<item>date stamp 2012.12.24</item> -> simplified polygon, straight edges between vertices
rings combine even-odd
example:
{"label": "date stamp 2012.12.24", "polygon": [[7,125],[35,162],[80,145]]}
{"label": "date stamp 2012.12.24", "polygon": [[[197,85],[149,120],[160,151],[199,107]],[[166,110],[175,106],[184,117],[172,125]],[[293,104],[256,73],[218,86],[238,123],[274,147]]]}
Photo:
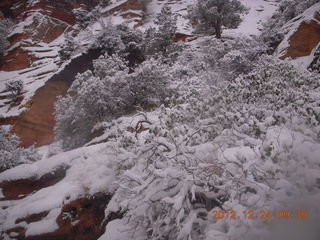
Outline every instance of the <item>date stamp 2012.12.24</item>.
{"label": "date stamp 2012.12.24", "polygon": [[238,220],[242,219],[249,220],[261,219],[259,220],[278,219],[289,219],[304,220],[308,219],[309,215],[308,216],[308,211],[304,210],[300,210],[290,211],[286,210],[270,211],[265,210],[267,211],[262,210],[258,211],[245,211],[239,212],[231,210],[226,211],[224,210],[213,210],[208,214],[209,219],[221,219]]}

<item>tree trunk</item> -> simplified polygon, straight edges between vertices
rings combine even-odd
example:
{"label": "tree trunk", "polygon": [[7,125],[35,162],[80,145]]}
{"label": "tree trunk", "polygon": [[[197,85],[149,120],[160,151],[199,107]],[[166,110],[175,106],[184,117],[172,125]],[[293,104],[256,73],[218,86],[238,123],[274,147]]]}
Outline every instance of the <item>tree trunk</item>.
{"label": "tree trunk", "polygon": [[220,39],[221,38],[222,30],[222,19],[220,18],[218,18],[215,23],[215,34],[217,39]]}
{"label": "tree trunk", "polygon": [[217,25],[215,28],[215,34],[217,39],[220,39],[221,37],[222,32],[221,29],[221,25]]}

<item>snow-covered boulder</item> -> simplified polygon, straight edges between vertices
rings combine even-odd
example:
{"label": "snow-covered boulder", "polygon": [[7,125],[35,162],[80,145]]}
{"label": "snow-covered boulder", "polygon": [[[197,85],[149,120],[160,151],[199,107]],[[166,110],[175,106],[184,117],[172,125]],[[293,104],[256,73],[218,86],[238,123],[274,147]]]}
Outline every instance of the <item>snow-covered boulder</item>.
{"label": "snow-covered boulder", "polygon": [[283,28],[283,32],[285,33],[285,37],[278,47],[276,53],[280,59],[284,59],[289,58],[293,59],[296,64],[302,67],[306,68],[310,65],[314,58],[314,55],[319,45],[320,39],[320,3],[318,3],[308,9],[303,13],[299,15],[287,23]]}
{"label": "snow-covered boulder", "polygon": [[112,196],[114,189],[113,183],[114,177],[113,165],[114,155],[109,152],[105,144],[99,144],[94,146],[82,148],[50,157],[45,157],[41,160],[33,164],[28,164],[18,166],[17,168],[11,169],[0,174],[0,239],[16,239],[41,240],[45,239],[64,240],[95,240],[104,233],[106,224],[110,221],[121,217],[122,213],[118,212],[114,212],[106,216],[104,211]]}

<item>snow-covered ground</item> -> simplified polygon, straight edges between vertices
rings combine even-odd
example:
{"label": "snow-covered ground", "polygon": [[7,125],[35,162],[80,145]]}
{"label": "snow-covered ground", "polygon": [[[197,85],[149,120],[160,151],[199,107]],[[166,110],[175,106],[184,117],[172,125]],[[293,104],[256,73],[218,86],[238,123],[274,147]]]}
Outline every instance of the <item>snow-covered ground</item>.
{"label": "snow-covered ground", "polygon": [[263,23],[270,17],[271,17],[277,8],[279,4],[277,0],[240,0],[249,10],[248,14],[247,14],[243,16],[243,21],[237,29],[229,30],[225,30],[224,35],[237,35],[241,34],[250,35],[258,35],[262,26]]}
{"label": "snow-covered ground", "polygon": [[[242,4],[246,6],[249,9],[248,14],[243,15],[243,21],[237,29],[231,30],[225,30],[224,34],[227,35],[233,34],[257,35],[262,27],[262,23],[266,21],[274,12],[277,8],[279,4],[277,0],[241,0]],[[191,34],[193,30],[192,26],[189,21],[186,17],[188,7],[195,4],[198,1],[194,0],[174,0],[176,1],[166,0],[163,1],[159,0],[152,0],[147,7],[146,19],[142,28],[146,28],[153,25],[153,21],[156,15],[156,14],[160,12],[162,7],[166,5],[171,7],[172,11],[177,15],[178,26],[177,24],[178,32],[187,34]]]}
{"label": "snow-covered ground", "polygon": [[192,26],[189,21],[186,17],[187,13],[187,8],[192,5],[193,5],[198,1],[194,0],[160,0],[151,0],[149,4],[147,6],[146,13],[146,17],[143,26],[140,28],[145,29],[154,25],[153,22],[156,16],[161,10],[163,6],[167,6],[171,7],[172,11],[176,14],[177,18],[177,31],[181,33],[187,34],[191,34],[193,30]]}

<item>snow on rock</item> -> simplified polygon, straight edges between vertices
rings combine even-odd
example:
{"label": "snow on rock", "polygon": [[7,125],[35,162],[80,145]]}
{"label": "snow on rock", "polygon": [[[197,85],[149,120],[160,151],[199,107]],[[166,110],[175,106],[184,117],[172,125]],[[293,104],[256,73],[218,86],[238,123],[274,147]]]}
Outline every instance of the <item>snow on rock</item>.
{"label": "snow on rock", "polygon": [[[102,234],[100,225],[104,217],[104,209],[114,189],[113,183],[115,176],[114,177],[113,166],[115,157],[105,144],[99,144],[94,146],[86,147],[63,153],[47,158],[41,160],[31,165],[22,165],[16,168],[11,169],[0,174],[0,188],[7,184],[16,184],[18,179],[21,188],[31,180],[37,185],[37,179],[63,166],[67,169],[64,177],[52,185],[37,189],[17,200],[8,200],[5,191],[0,204],[1,208],[0,213],[0,234],[4,235],[15,232],[25,237],[54,232],[61,236],[54,239],[62,239],[72,232],[65,225],[76,226],[94,227],[92,225],[96,224],[98,229],[94,230]],[[94,219],[98,218],[100,222],[87,222],[90,218]],[[72,224],[66,220],[67,219],[72,220]],[[92,206],[94,212],[89,211]],[[85,239],[83,236],[76,239]],[[78,211],[75,216],[74,211]]]}
{"label": "snow on rock", "polygon": [[[90,7],[95,5],[98,1],[92,1],[82,0],[77,3],[73,1],[62,2],[46,1],[43,0],[26,2],[21,0],[18,1],[5,1],[0,4],[2,8],[11,13],[9,16],[14,19],[15,24],[10,33],[8,39],[10,44],[1,60],[0,71],[0,90],[1,94],[0,107],[0,117],[5,118],[18,115],[26,110],[25,106],[37,90],[44,85],[47,80],[59,69],[61,62],[58,53],[64,41],[64,33],[70,30],[77,20],[71,10],[80,3]],[[13,102],[8,96],[9,93],[5,92],[5,84],[9,81],[19,81],[23,82],[25,87],[19,102]]]}
{"label": "snow on rock", "polygon": [[298,67],[306,69],[311,63],[315,57],[315,53],[319,46],[320,40],[320,3],[317,3],[308,9],[303,13],[299,15],[287,23],[283,28],[283,32],[285,33],[285,37],[278,47],[276,53],[277,56],[281,59],[291,58],[293,63]]}

